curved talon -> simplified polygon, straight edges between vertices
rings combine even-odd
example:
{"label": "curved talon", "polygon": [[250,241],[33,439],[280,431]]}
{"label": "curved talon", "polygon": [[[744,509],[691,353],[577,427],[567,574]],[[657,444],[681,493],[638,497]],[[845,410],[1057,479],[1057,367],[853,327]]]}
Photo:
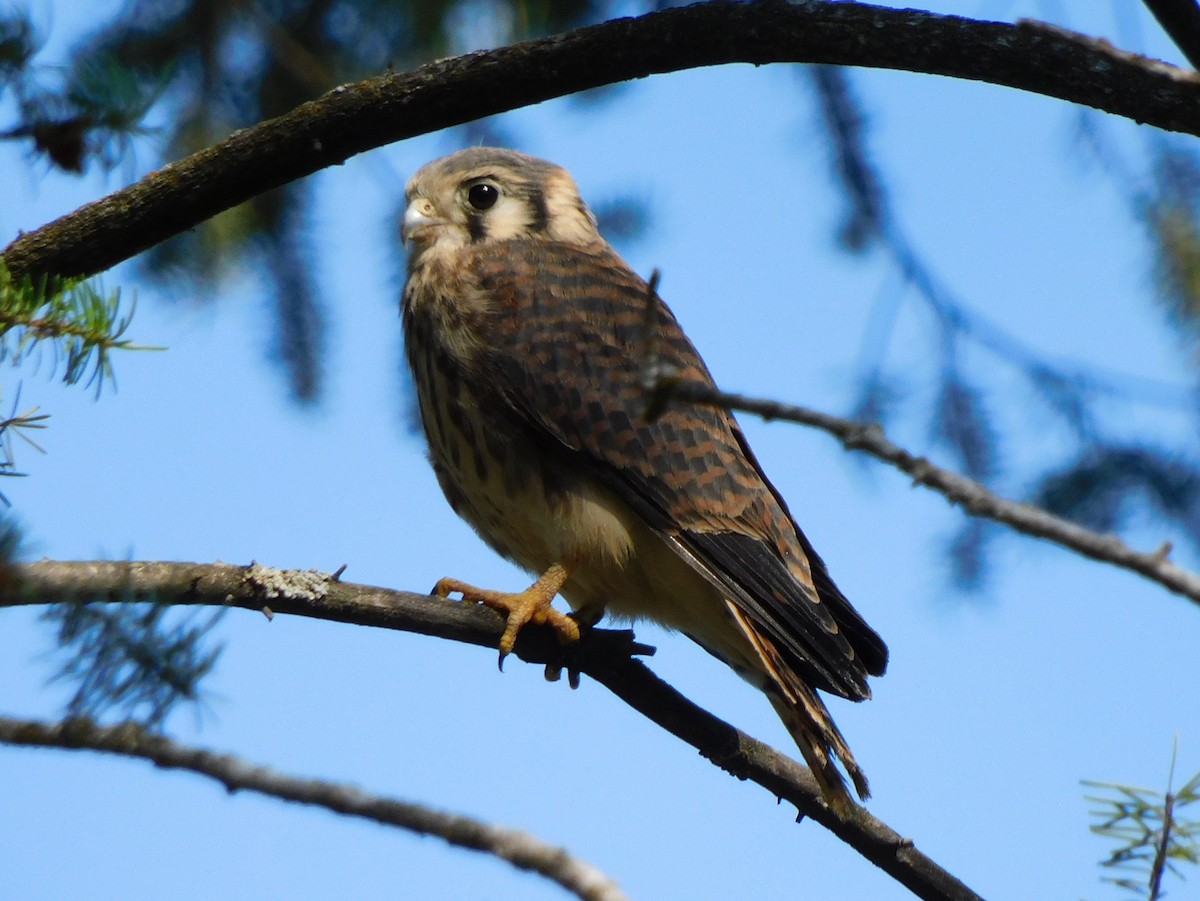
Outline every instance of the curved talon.
{"label": "curved talon", "polygon": [[486,593],[486,589],[480,589],[474,586],[456,579],[446,577],[439,579],[433,588],[430,594],[447,599],[453,593],[461,593],[463,600],[474,599],[475,595]]}

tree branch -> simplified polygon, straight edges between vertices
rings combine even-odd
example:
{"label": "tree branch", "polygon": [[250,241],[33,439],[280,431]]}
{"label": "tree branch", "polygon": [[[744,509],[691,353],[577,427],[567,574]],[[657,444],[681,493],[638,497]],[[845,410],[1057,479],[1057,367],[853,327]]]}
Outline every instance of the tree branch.
{"label": "tree branch", "polygon": [[1143,0],[1145,6],[1149,9],[1165,32],[1174,42],[1194,68],[1200,69],[1200,7],[1195,0]]}
{"label": "tree branch", "polygon": [[[158,602],[233,606],[414,632],[495,648],[504,629],[504,617],[486,608],[422,595],[348,583],[322,574],[220,564],[153,562],[41,562],[13,565],[0,584],[0,607],[65,601]],[[749,779],[796,806],[802,816],[810,816],[924,900],[933,901],[980,901],[978,896],[895,831],[858,805],[843,817],[824,804],[812,774],[796,762],[695,705],[629,655],[650,650],[635,643],[630,632],[594,629],[564,652],[548,628],[529,625],[521,632],[514,652],[528,662],[559,665],[591,676],[639,712],[698,750],[712,762],[741,779]]]}
{"label": "tree branch", "polygon": [[187,770],[221,782],[229,793],[246,790],[301,804],[320,807],[339,814],[358,817],[443,839],[455,846],[490,854],[519,868],[541,874],[586,901],[628,901],[627,896],[601,870],[523,831],[505,828],[462,815],[446,813],[423,805],[372,795],[352,785],[291,776],[230,754],[182,745],[130,721],[116,726],[100,726],[84,716],[53,723],[0,716],[0,742],[18,746],[97,751],[147,760],[162,768]]}
{"label": "tree branch", "polygon": [[2,259],[14,275],[93,275],[250,198],[375,147],[595,87],[666,72],[731,63],[805,62],[905,70],[989,82],[1082,104],[1164,129],[1200,135],[1200,75],[1119,50],[1104,42],[1038,22],[999,23],[856,3],[712,2],[613,21],[551,37],[434,62],[407,73],[389,74],[338,88],[275,119],[234,133],[226,140],[149,175],[133,185],[18,238],[3,251]]}
{"label": "tree branch", "polygon": [[994,520],[1031,536],[1047,539],[1092,559],[1128,569],[1200,604],[1200,575],[1168,560],[1169,543],[1153,553],[1135,551],[1114,535],[1095,532],[1031,504],[1018,502],[996,495],[979,482],[937,466],[889,441],[878,424],[864,424],[807,408],[720,391],[700,383],[663,381],[651,388],[650,407],[659,409],[670,400],[706,404],[753,413],[768,419],[780,419],[820,429],[840,439],[845,449],[862,451],[907,473],[917,483],[933,489],[971,515]]}

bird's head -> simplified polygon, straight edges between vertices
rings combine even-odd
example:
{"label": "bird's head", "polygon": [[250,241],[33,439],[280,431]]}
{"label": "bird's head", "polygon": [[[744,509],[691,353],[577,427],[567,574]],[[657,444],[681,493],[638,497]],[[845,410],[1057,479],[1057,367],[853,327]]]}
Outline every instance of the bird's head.
{"label": "bird's head", "polygon": [[566,170],[551,163],[510,149],[478,147],[463,150],[427,164],[415,173],[406,186],[406,206],[401,233],[409,252],[410,265],[427,251],[450,252],[480,242],[532,238],[586,245],[602,242],[594,216],[582,200],[574,180]]}

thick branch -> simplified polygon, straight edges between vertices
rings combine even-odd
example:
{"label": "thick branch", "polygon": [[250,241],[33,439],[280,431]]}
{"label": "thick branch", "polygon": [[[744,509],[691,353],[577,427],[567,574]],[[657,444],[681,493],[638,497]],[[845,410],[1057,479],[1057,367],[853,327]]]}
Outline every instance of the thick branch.
{"label": "thick branch", "polygon": [[1144,0],[1145,4],[1155,17],[1165,32],[1175,43],[1194,68],[1200,69],[1200,7],[1195,0]]}
{"label": "thick branch", "polygon": [[[12,566],[9,579],[0,580],[0,607],[70,600],[134,601],[151,599],[174,604],[203,604],[241,607],[421,633],[496,648],[505,620],[491,610],[428,596],[346,583],[314,574],[229,565],[156,562],[41,562]],[[859,806],[843,818],[824,804],[812,774],[794,761],[693,704],[629,654],[647,651],[633,643],[630,633],[596,629],[585,634],[564,659],[556,638],[546,629],[528,625],[520,635],[515,652],[528,662],[561,664],[596,679],[645,716],[699,750],[708,759],[739,778],[752,780],[827,828],[914,893],[930,901],[978,901],[978,896],[898,833]]]}
{"label": "thick branch", "polygon": [[1031,536],[1047,539],[1095,560],[1131,570],[1200,604],[1200,574],[1184,569],[1167,559],[1168,547],[1152,553],[1134,550],[1114,535],[1099,533],[1054,515],[1039,507],[1002,498],[977,481],[940,467],[890,442],[878,424],[865,424],[802,407],[725,392],[694,382],[672,383],[668,381],[659,385],[651,404],[661,406],[666,399],[714,405],[814,427],[839,438],[848,450],[860,450],[892,465],[911,476],[915,482],[931,488],[972,515],[995,520]]}
{"label": "thick branch", "polygon": [[528,833],[411,803],[372,795],[351,785],[294,777],[229,754],[183,745],[131,723],[105,727],[82,717],[51,723],[0,716],[0,742],[20,746],[99,751],[147,760],[162,768],[187,770],[217,780],[230,792],[246,790],[406,829],[419,834],[439,837],[453,845],[490,854],[523,869],[536,872],[559,884],[584,901],[627,901],[627,896],[601,871]]}
{"label": "thick branch", "polygon": [[1107,43],[1036,22],[1005,24],[853,3],[713,2],[612,21],[557,36],[435,62],[408,73],[385,75],[337,89],[278,118],[238,132],[223,142],[150,174],[136,184],[17,238],[2,254],[13,274],[90,275],[101,271],[250,198],[384,144],[595,87],[666,72],[730,63],[801,62],[897,69],[990,82],[1079,103],[1165,129],[1200,135],[1200,77],[1181,69],[1118,50]]}

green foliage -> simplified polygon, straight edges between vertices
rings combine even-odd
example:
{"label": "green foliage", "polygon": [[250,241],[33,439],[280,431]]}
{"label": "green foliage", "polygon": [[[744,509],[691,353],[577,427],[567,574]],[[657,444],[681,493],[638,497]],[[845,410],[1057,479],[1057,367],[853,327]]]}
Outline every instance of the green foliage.
{"label": "green foliage", "polygon": [[17,560],[22,550],[23,540],[22,533],[18,525],[7,512],[0,512],[0,587],[5,587],[11,578],[10,564]]}
{"label": "green foliage", "polygon": [[107,168],[112,166],[128,151],[131,137],[144,133],[140,123],[158,97],[164,83],[135,79],[130,71],[109,56],[78,57],[68,66],[38,66],[34,60],[42,42],[25,12],[0,13],[0,92],[9,88],[16,97],[17,121],[0,133],[0,138],[11,140],[32,140],[34,150],[64,172],[82,173],[90,160],[98,160]]}
{"label": "green foliage", "polygon": [[1143,446],[1108,445],[1087,448],[1076,458],[1061,468],[1048,471],[1043,477],[1035,496],[1036,503],[1057,514],[1072,519],[1098,531],[1116,531],[1135,510],[1150,508],[1163,520],[1179,527],[1194,546],[1200,548],[1200,466],[1180,454]]}
{"label": "green foliage", "polygon": [[[866,331],[854,416],[883,423],[915,406],[903,385],[915,380],[909,370],[903,383],[886,366],[891,341],[905,303],[916,306],[929,332],[929,372],[937,388],[924,411],[931,439],[960,472],[991,486],[1007,476],[1003,438],[991,413],[996,388],[982,381],[979,374],[989,364],[1019,387],[1021,404],[1036,398],[1058,437],[1072,447],[1070,462],[1039,464],[1021,480],[1034,486],[1032,502],[1091,528],[1114,531],[1139,513],[1149,512],[1178,528],[1192,545],[1200,550],[1200,463],[1191,455],[1136,443],[1123,429],[1132,408],[1144,405],[1175,412],[1193,429],[1200,429],[1194,389],[1153,383],[1098,366],[1078,366],[1048,355],[990,319],[946,283],[893,213],[885,175],[871,156],[868,124],[845,72],[811,66],[812,83],[829,143],[831,174],[839,184],[847,207],[841,231],[843,249],[856,254],[877,249],[889,257],[901,284],[882,292]],[[1147,145],[1148,174],[1139,178],[1093,113],[1081,119],[1080,138],[1128,202],[1132,216],[1145,224],[1155,265],[1155,289],[1168,308],[1170,323],[1200,364],[1200,154],[1188,143],[1155,139]],[[979,588],[987,577],[990,544],[1004,532],[967,518],[947,545],[953,584],[967,590]],[[1115,427],[1104,428],[1103,407],[1123,405]]]}
{"label": "green foliage", "polygon": [[1200,364],[1200,158],[1191,150],[1184,150],[1182,145],[1162,141],[1157,145],[1153,173],[1154,187],[1144,201],[1142,214],[1154,248],[1158,293],[1175,328]]}
{"label": "green foliage", "polygon": [[[13,280],[0,259],[0,361],[18,365],[31,361],[37,366],[48,354],[53,370],[61,365],[63,381],[69,385],[84,381],[99,395],[106,380],[113,378],[111,352],[115,350],[157,349],[134,344],[123,337],[132,320],[132,311],[122,312],[118,290],[106,295],[93,281],[78,279],[60,280],[52,291],[35,285],[29,279]],[[0,419],[0,476],[23,475],[15,469],[14,436],[40,451],[40,447],[29,433],[46,427],[47,414],[40,413],[37,406],[20,411],[20,391],[18,387],[10,413]],[[7,498],[0,492],[0,503],[8,504]]]}
{"label": "green foliage", "polygon": [[0,91],[4,90],[25,71],[38,48],[38,41],[31,22],[26,15],[15,13],[0,14]]}
{"label": "green foliage", "polygon": [[102,718],[111,713],[121,718],[134,718],[149,728],[160,728],[170,713],[182,703],[199,701],[199,681],[213,669],[223,646],[207,647],[207,639],[224,611],[202,617],[192,612],[184,613],[166,603],[132,604],[128,603],[106,604],[83,602],[64,602],[47,608],[41,618],[56,627],[56,654],[65,658],[53,680],[67,682],[76,688],[67,706],[67,714]]}
{"label": "green foliage", "polygon": [[85,380],[99,394],[106,379],[112,378],[111,351],[119,349],[156,349],[134,344],[123,337],[131,322],[132,312],[121,312],[119,289],[107,295],[92,281],[80,279],[63,280],[50,292],[26,279],[14,282],[0,260],[0,361],[18,365],[31,359],[40,360],[43,353],[49,351],[56,367],[61,363],[64,382],[69,385]]}
{"label": "green foliage", "polygon": [[1167,871],[1183,879],[1178,863],[1200,864],[1200,819],[1186,819],[1184,809],[1200,801],[1200,772],[1193,778],[1177,792],[1172,792],[1169,785],[1166,793],[1114,783],[1085,781],[1084,785],[1100,793],[1085,797],[1092,806],[1092,832],[1116,843],[1116,847],[1099,865],[1118,874],[1104,879],[1150,901],[1165,897],[1162,882]]}
{"label": "green foliage", "polygon": [[[10,413],[7,417],[0,418],[0,476],[21,476],[25,474],[16,470],[16,458],[13,445],[13,437],[16,436],[39,452],[45,452],[29,433],[46,427],[45,421],[49,418],[48,414],[42,414],[36,406],[19,413],[20,392],[19,388]],[[6,521],[0,521],[0,569],[9,558],[7,554],[8,542],[7,531],[10,527]],[[7,506],[11,506],[7,497],[0,492],[0,502]]]}
{"label": "green foliage", "polygon": [[1132,215],[1144,228],[1152,261],[1153,287],[1170,323],[1200,371],[1200,153],[1193,140],[1180,140],[1175,136],[1153,133],[1147,137],[1145,159],[1134,163],[1108,135],[1101,118],[1093,113],[1085,113],[1080,121],[1080,141],[1114,184],[1120,188]]}
{"label": "green foliage", "polygon": [[842,223],[838,231],[839,243],[848,252],[858,254],[877,244],[884,237],[888,220],[887,198],[882,181],[867,150],[867,119],[859,105],[846,71],[838,66],[816,65],[808,68],[825,131],[833,138],[827,144],[831,165],[842,188],[845,207]]}

